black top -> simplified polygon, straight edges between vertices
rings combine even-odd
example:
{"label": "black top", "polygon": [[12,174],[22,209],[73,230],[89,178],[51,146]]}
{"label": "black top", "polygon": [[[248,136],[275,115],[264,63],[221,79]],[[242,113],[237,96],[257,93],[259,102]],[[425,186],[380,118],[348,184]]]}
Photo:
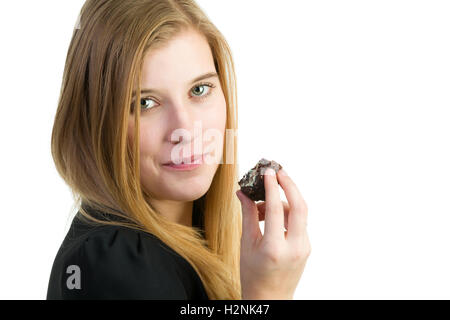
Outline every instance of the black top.
{"label": "black top", "polygon": [[[79,211],[73,220],[70,228],[55,257],[50,276],[47,294],[47,300],[60,299],[177,299],[206,300],[208,297],[199,276],[188,262],[154,235],[137,230],[122,226],[96,225],[90,225],[84,222],[84,218]],[[193,213],[193,226],[198,226],[198,217]]]}

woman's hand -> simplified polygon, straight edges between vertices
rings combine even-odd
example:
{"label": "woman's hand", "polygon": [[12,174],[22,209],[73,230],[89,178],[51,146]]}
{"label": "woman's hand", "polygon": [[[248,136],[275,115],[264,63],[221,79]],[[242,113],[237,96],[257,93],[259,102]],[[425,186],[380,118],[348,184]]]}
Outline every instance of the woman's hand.
{"label": "woman's hand", "polygon": [[[240,261],[240,273],[242,292],[242,299],[292,299],[296,288],[304,269],[308,257],[311,251],[311,245],[306,231],[308,208],[300,192],[293,181],[282,168],[275,174],[274,169],[266,169],[264,176],[264,184],[266,201],[257,204],[239,190],[236,194],[241,202],[242,210],[242,231]],[[279,192],[278,181],[286,196],[288,203],[281,201]],[[260,233],[259,220],[265,220],[264,236]]]}

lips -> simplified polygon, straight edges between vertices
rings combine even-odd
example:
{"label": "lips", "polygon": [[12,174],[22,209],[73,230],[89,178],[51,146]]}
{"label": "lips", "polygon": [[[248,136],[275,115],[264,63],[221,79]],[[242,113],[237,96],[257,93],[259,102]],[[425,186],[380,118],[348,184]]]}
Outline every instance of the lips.
{"label": "lips", "polygon": [[[200,154],[198,155],[192,155],[191,157],[183,158],[181,163],[178,164],[180,164],[184,163],[184,164],[188,163],[190,164],[194,164],[201,163],[203,160],[204,155]],[[175,164],[174,162],[170,161],[167,162],[162,165],[171,165]]]}

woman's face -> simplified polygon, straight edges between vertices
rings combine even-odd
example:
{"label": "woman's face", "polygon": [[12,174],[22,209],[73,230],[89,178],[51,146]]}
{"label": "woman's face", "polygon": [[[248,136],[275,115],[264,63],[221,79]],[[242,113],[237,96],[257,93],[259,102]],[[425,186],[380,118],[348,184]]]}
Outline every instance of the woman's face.
{"label": "woman's face", "polygon": [[[151,93],[141,92],[141,102],[136,102],[133,96],[134,108],[141,107],[140,124],[140,168],[142,185],[155,200],[192,201],[199,198],[207,192],[212,182],[215,173],[221,160],[226,122],[226,102],[218,77],[213,75],[198,81],[198,77],[216,72],[213,57],[207,41],[199,34],[193,31],[185,31],[172,40],[164,47],[150,52],[145,56],[142,73],[141,90],[152,89]],[[191,170],[176,170],[164,164],[172,161],[177,164],[184,158],[208,153],[201,165]],[[129,143],[133,144],[134,134],[134,113],[129,117],[128,130]]]}

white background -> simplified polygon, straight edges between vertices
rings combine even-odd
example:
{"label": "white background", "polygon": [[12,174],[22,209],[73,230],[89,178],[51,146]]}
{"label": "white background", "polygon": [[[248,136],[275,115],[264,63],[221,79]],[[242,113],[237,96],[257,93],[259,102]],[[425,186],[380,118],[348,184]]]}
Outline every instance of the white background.
{"label": "white background", "polygon": [[[295,299],[450,299],[450,125],[450,3],[446,1],[317,1],[224,1],[198,0],[199,4],[224,34],[233,50],[238,78],[240,162],[241,175],[263,157],[280,162],[297,184],[309,206],[308,229],[313,250],[295,294]],[[71,222],[72,199],[69,190],[55,170],[50,153],[50,138],[68,45],[83,1],[2,1],[0,5],[0,36],[2,43],[0,52],[1,124],[1,152],[0,299],[45,299],[52,262]]]}

